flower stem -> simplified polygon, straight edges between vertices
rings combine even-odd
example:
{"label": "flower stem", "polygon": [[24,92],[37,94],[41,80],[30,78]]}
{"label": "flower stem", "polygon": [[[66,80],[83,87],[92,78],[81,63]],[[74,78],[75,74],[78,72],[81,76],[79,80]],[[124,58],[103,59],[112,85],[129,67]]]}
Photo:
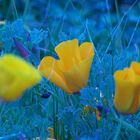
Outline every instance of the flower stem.
{"label": "flower stem", "polygon": [[113,140],[118,140],[119,135],[121,130],[122,124],[118,124],[120,125],[118,126],[116,134]]}

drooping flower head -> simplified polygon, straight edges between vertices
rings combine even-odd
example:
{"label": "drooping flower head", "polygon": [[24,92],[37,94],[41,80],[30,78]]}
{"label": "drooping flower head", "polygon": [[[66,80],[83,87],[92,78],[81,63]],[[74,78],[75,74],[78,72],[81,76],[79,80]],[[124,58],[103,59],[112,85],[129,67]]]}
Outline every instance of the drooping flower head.
{"label": "drooping flower head", "polygon": [[13,55],[11,55],[7,54],[9,55],[4,55],[4,56],[0,58],[0,98],[7,101],[11,101],[16,99],[19,98],[26,89],[38,83],[41,79],[40,73],[30,64],[27,63],[22,59]]}
{"label": "drooping flower head", "polygon": [[131,66],[129,68],[115,72],[114,76],[115,80],[115,85],[116,87],[114,100],[114,104],[117,110],[122,113],[127,114],[131,114],[136,113],[140,105],[140,64],[135,62],[132,62]]}
{"label": "drooping flower head", "polygon": [[47,56],[43,58],[40,64],[38,69],[42,72],[44,76],[68,93],[72,93],[80,91],[80,89],[86,86],[88,80],[90,69],[94,55],[93,43],[86,42],[80,45],[80,47],[79,47],[77,38],[73,40],[65,41],[59,44],[55,49],[55,50],[59,57],[58,61],[54,58],[50,56]]}

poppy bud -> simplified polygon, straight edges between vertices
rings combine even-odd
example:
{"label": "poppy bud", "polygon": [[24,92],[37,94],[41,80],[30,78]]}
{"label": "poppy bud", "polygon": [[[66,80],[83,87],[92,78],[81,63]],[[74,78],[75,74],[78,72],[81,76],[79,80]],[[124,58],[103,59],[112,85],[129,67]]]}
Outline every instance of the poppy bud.
{"label": "poppy bud", "polygon": [[22,57],[26,58],[27,57],[30,55],[29,51],[25,48],[24,47],[16,38],[13,38],[14,43],[17,50],[18,50]]}

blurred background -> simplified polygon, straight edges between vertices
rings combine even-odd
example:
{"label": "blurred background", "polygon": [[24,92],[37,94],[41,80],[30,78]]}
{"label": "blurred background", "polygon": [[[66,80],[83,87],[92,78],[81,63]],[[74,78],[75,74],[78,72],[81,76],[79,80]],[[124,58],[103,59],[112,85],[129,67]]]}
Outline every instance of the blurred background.
{"label": "blurred background", "polygon": [[[132,34],[134,30],[134,26],[139,22],[140,10],[140,1],[138,0],[79,0],[58,0],[60,1],[54,0],[0,0],[0,20],[8,22],[13,21],[21,17],[27,25],[31,28],[35,28],[35,27],[43,29],[48,30],[49,34],[48,39],[53,41],[54,46],[60,41],[73,38],[77,38],[81,41],[88,38],[87,31],[87,27],[90,32],[92,39],[95,43],[97,49],[100,48],[101,44],[107,46],[107,44],[112,37],[115,38],[115,42],[121,39],[120,46],[127,46],[129,42],[130,38],[130,34]],[[140,40],[136,37],[140,29],[139,29],[137,25],[137,31],[135,31],[136,36],[133,39],[131,43],[136,41],[139,46]],[[117,27],[117,32],[113,37],[113,31],[114,33]],[[99,39],[103,37],[105,39]]]}

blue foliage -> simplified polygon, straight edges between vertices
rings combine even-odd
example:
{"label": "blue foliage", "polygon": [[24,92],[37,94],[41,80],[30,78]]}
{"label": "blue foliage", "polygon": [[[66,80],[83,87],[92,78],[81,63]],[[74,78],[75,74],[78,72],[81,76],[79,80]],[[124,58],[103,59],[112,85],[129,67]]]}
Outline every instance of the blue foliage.
{"label": "blue foliage", "polygon": [[43,30],[34,29],[30,31],[30,35],[31,41],[32,43],[37,45],[38,44],[42,41],[46,39],[48,34],[48,32]]}
{"label": "blue foliage", "polygon": [[46,40],[47,36],[48,36],[48,32],[42,29],[39,29],[41,30],[35,28],[33,29],[29,29],[29,27],[25,25],[22,19],[19,19],[17,20],[12,23],[7,23],[2,29],[1,33],[2,38],[3,46],[5,53],[12,53],[12,50],[14,54],[15,52],[16,54],[15,50],[13,50],[13,48],[15,45],[13,40],[14,38],[19,39],[23,46],[28,50],[32,51],[32,49],[34,46],[35,45],[40,45],[38,44],[45,40]]}
{"label": "blue foliage", "polygon": [[13,38],[19,38],[24,40],[28,39],[26,37],[26,32],[24,28],[24,24],[22,20],[20,19],[16,21],[11,24],[9,23],[4,26],[2,30],[2,37],[3,47],[5,51],[5,53],[8,53],[12,51],[12,47],[14,46],[13,42]]}
{"label": "blue foliage", "polygon": [[[134,140],[139,139],[139,135],[134,132],[134,128],[140,131],[140,111],[133,115],[122,115],[115,110],[113,103],[113,98],[115,90],[113,75],[115,71],[123,69],[131,64],[132,61],[140,61],[140,41],[139,37],[140,29],[140,23],[139,8],[140,4],[139,0],[134,1],[132,0],[105,0],[107,1],[97,0],[70,0],[66,1],[62,0],[50,0],[22,1],[16,0],[10,1],[6,1],[0,1],[0,21],[3,21],[7,22],[4,24],[0,22],[0,56],[7,53],[19,55],[37,67],[40,61],[43,57],[49,55],[58,58],[54,51],[55,46],[62,41],[71,39],[78,38],[79,43],[89,41],[94,43],[95,56],[93,62],[89,78],[88,85],[83,89],[81,89],[80,94],[68,95],[59,88],[47,80],[43,79],[41,83],[26,91],[22,98],[15,102],[11,103],[1,103],[0,110],[0,140],[21,139],[19,140],[32,139],[38,137],[44,140],[50,136],[50,132],[45,130],[51,126],[54,130],[54,138],[61,140],[105,140],[114,139],[121,140],[126,139]],[[128,127],[116,119],[119,118],[131,126]]]}

